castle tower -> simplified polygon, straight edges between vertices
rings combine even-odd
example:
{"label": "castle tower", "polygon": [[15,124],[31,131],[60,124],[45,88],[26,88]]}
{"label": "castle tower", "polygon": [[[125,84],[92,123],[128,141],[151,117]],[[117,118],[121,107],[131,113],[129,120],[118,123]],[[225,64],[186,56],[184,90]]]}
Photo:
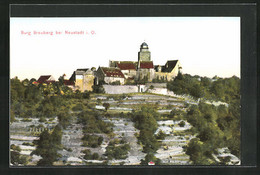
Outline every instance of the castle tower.
{"label": "castle tower", "polygon": [[148,45],[144,42],[143,42],[140,47],[140,52],[138,52],[138,62],[143,61],[151,61],[151,54],[149,50]]}

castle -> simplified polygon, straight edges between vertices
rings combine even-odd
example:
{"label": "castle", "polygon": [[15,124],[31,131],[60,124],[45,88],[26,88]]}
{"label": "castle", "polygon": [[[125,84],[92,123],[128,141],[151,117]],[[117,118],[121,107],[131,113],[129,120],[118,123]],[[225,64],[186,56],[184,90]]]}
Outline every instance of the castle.
{"label": "castle", "polygon": [[70,81],[74,81],[75,85],[74,89],[77,89],[81,91],[92,91],[92,86],[95,84],[106,84],[119,85],[132,84],[136,83],[137,84],[141,82],[152,82],[153,80],[157,80],[170,81],[174,79],[182,69],[179,60],[168,60],[165,65],[154,65],[151,59],[151,53],[147,44],[147,43],[143,42],[140,47],[140,51],[138,53],[138,61],[109,61],[109,67],[100,67],[96,70],[95,68],[89,69],[78,69],[74,72],[70,78]]}

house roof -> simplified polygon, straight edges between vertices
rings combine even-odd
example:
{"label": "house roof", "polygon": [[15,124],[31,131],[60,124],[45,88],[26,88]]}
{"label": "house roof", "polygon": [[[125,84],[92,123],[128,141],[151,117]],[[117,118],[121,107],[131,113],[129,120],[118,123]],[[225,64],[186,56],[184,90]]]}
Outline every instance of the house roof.
{"label": "house roof", "polygon": [[122,70],[135,70],[136,68],[135,63],[133,62],[116,62],[117,67],[121,69]]}
{"label": "house roof", "polygon": [[79,68],[81,69],[77,69],[77,71],[86,71],[90,69],[87,68]]}
{"label": "house roof", "polygon": [[124,75],[119,68],[112,68],[104,67],[100,67],[103,71],[105,75],[105,76],[110,77],[116,77],[125,78]]}
{"label": "house roof", "polygon": [[153,63],[152,61],[141,61],[140,64],[140,68],[143,69],[149,69],[154,68]]}
{"label": "house roof", "polygon": [[147,163],[149,164],[147,165],[155,165],[155,163],[151,161]]}
{"label": "house roof", "polygon": [[40,76],[38,80],[36,81],[41,84],[42,83],[44,83],[48,81],[48,79],[52,76],[50,75],[42,75],[44,76]]}
{"label": "house roof", "polygon": [[68,80],[63,80],[64,85],[68,85],[67,86],[71,85],[72,86],[76,84],[72,81]]}
{"label": "house roof", "polygon": [[175,67],[178,61],[179,60],[169,60],[169,62],[168,60],[163,68],[162,66],[162,72],[171,72]]}

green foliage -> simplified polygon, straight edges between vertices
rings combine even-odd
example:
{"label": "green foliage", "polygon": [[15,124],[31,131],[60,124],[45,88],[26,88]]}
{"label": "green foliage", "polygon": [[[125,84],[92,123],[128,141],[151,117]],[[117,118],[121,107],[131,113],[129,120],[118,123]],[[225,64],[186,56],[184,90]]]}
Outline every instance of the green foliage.
{"label": "green foliage", "polygon": [[39,122],[46,122],[47,121],[46,118],[45,119],[42,115],[39,120]]}
{"label": "green foliage", "polygon": [[35,140],[33,144],[37,145],[36,150],[31,153],[31,155],[35,154],[41,156],[42,158],[37,164],[37,165],[42,166],[50,166],[54,163],[53,162],[57,160],[60,156],[57,152],[58,150],[62,149],[61,141],[62,133],[61,127],[57,125],[54,129],[51,135],[47,130],[46,130],[41,133],[40,136],[39,140]]}
{"label": "green foliage", "polygon": [[102,144],[103,138],[102,136],[99,136],[86,134],[87,135],[84,135],[82,139],[83,142],[83,146],[87,147],[88,146],[93,147],[91,148],[96,148]]}
{"label": "green foliage", "polygon": [[120,85],[121,84],[120,81],[116,81],[109,84],[113,85]]}
{"label": "green foliage", "polygon": [[83,133],[87,134],[90,133],[104,133],[108,134],[112,132],[112,125],[111,123],[107,123],[103,121],[98,119],[98,115],[95,111],[89,110],[87,111],[82,111],[78,116],[78,123],[84,124],[83,125]]}
{"label": "green foliage", "polygon": [[211,79],[206,77],[192,76],[188,74],[178,74],[178,76],[172,81],[167,84],[167,88],[177,94],[188,94],[198,99],[199,98],[204,98],[211,99],[217,101],[221,101],[229,103],[232,103],[235,99],[239,99],[240,97],[240,80],[239,78],[235,76],[228,78],[216,78]]}
{"label": "green foliage", "polygon": [[93,91],[91,92],[98,93],[105,93],[105,91],[103,87],[103,84],[106,84],[103,82],[99,82],[99,84],[97,85],[93,85],[92,87]]}
{"label": "green foliage", "polygon": [[163,140],[164,140],[167,135],[161,130],[160,130],[156,137],[156,139]]}
{"label": "green foliage", "polygon": [[99,155],[100,154],[96,153],[91,154],[91,151],[88,149],[84,149],[86,150],[82,151],[85,155],[84,154],[84,159],[89,160],[99,160]]}
{"label": "green foliage", "polygon": [[187,74],[182,75],[184,74],[179,73],[177,77],[172,81],[168,82],[167,87],[170,90],[177,94],[188,94],[194,97],[195,98],[200,98],[204,96],[204,87],[200,85],[200,82],[196,76],[192,77],[191,75]]}
{"label": "green foliage", "polygon": [[[197,133],[197,138],[191,140],[188,145],[186,150],[186,154],[190,155],[190,160],[195,164],[202,164],[206,165],[211,164],[217,164],[212,156],[212,155],[216,150],[217,148],[228,147],[231,151],[231,153],[239,157],[240,157],[240,122],[239,108],[234,108],[233,104],[228,106],[221,105],[217,107],[203,103],[201,103],[197,106],[191,106],[187,113],[187,119],[189,123],[193,125],[198,134]],[[234,106],[238,106],[237,104]]]}
{"label": "green foliage", "polygon": [[67,128],[67,126],[69,126],[71,122],[72,118],[72,117],[69,113],[69,111],[66,107],[65,109],[59,112],[57,116],[59,121],[59,123],[63,128]]}
{"label": "green foliage", "polygon": [[143,145],[143,151],[147,153],[153,152],[157,152],[156,151],[159,147],[160,146],[154,135],[154,133],[157,129],[158,127],[156,119],[157,118],[159,117],[158,113],[152,108],[151,108],[144,106],[143,106],[140,111],[134,112],[133,115],[133,120],[135,123],[135,127],[140,130],[140,133],[138,139]]}
{"label": "green foliage", "polygon": [[25,122],[31,122],[32,120],[33,119],[25,118],[20,121]]}
{"label": "green foliage", "polygon": [[210,155],[206,154],[207,153],[207,149],[203,143],[204,142],[199,141],[199,139],[197,138],[193,138],[189,143],[187,147],[186,154],[190,156],[190,160],[193,161],[194,164],[208,165],[212,163],[212,162],[215,162],[209,158]]}
{"label": "green foliage", "polygon": [[32,146],[34,146],[34,144],[29,142],[25,142],[21,145]]}
{"label": "green foliage", "polygon": [[104,106],[106,111],[109,109],[110,105],[109,103],[103,103],[103,108]]}
{"label": "green foliage", "polygon": [[183,121],[182,121],[178,124],[180,127],[184,127],[185,126],[185,122]]}
{"label": "green foliage", "polygon": [[170,112],[171,119],[172,118],[178,117],[177,118],[181,116],[182,114],[183,116],[183,112],[182,111],[175,108],[171,110],[173,111]]}
{"label": "green foliage", "polygon": [[126,159],[127,157],[128,152],[130,149],[130,148],[129,144],[120,145],[116,145],[113,141],[111,142],[110,142],[106,149],[106,153],[105,153],[107,156],[109,160],[114,159]]}
{"label": "green foliage", "polygon": [[19,146],[15,146],[13,143],[10,147],[11,148],[10,155],[10,160],[13,165],[26,165],[28,162],[28,156],[22,155],[20,155],[21,150]]}
{"label": "green foliage", "polygon": [[155,163],[155,165],[160,165],[161,164],[161,160],[155,157],[153,153],[148,153],[145,157],[144,161],[142,158],[141,163],[141,165],[149,165],[147,164],[151,161]]}
{"label": "green foliage", "polygon": [[77,103],[76,105],[72,107],[72,111],[82,111],[83,109],[83,105],[81,103]]}
{"label": "green foliage", "polygon": [[17,117],[27,118],[32,117],[39,117],[46,118],[55,117],[61,109],[63,107],[67,106],[68,100],[65,98],[89,98],[89,93],[87,92],[82,93],[80,92],[73,93],[71,89],[66,86],[62,84],[62,85],[56,82],[49,84],[44,84],[34,85],[33,83],[36,79],[31,79],[30,81],[26,79],[21,82],[17,77],[12,79],[11,80],[11,118],[11,122],[13,122],[16,116]]}

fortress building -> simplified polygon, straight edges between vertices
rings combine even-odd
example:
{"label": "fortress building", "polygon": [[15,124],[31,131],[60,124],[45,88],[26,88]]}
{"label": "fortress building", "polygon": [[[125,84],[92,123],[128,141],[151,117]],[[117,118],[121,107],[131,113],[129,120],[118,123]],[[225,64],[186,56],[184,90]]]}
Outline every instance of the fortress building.
{"label": "fortress building", "polygon": [[147,43],[143,42],[140,47],[140,51],[138,53],[138,62],[143,61],[151,61],[151,54],[148,47]]}
{"label": "fortress building", "polygon": [[168,60],[165,65],[154,65],[151,59],[151,53],[149,50],[148,44],[145,42],[143,42],[140,47],[140,51],[138,53],[138,57],[137,61],[109,61],[109,67],[99,67],[97,71],[88,69],[77,69],[73,74],[70,80],[75,82],[76,89],[78,89],[81,91],[87,90],[91,91],[95,81],[97,83],[102,81],[107,84],[118,84],[122,85],[128,82],[134,83],[143,82],[151,82],[155,79],[159,80],[170,81],[174,79],[182,69],[181,65],[179,60]]}
{"label": "fortress building", "polygon": [[120,69],[125,76],[126,79],[131,80],[136,80],[136,81],[144,79],[146,81],[150,82],[154,79],[169,81],[173,80],[178,74],[181,70],[182,68],[179,60],[171,60],[167,61],[165,65],[154,65],[152,60],[151,59],[151,53],[149,50],[148,44],[145,42],[143,42],[140,47],[140,51],[138,53],[138,60],[137,62],[133,61],[110,61],[109,63],[109,67],[116,67]]}

